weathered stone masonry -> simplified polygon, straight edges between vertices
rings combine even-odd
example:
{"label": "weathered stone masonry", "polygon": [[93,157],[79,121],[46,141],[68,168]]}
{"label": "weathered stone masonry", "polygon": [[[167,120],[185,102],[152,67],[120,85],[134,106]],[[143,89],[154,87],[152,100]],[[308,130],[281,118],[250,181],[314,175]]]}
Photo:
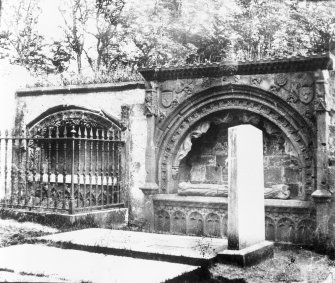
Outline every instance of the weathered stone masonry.
{"label": "weathered stone masonry", "polygon": [[[216,189],[227,185],[227,128],[243,124],[251,124],[263,132],[265,188],[286,188],[287,199],[265,199],[266,238],[270,240],[309,244],[316,229],[320,232],[333,238],[335,231],[334,185],[335,173],[335,126],[334,122],[335,104],[335,75],[333,69],[333,58],[329,53],[307,57],[280,58],[266,61],[208,63],[180,66],[160,67],[156,66],[140,69],[146,83],[139,82],[88,86],[21,90],[17,92],[16,130],[40,123],[46,114],[58,119],[59,113],[86,112],[95,115],[103,122],[105,116],[124,127],[123,137],[125,141],[124,164],[124,183],[126,199],[131,219],[146,221],[152,230],[157,232],[221,237],[227,234],[227,199],[216,195]],[[182,195],[180,187],[182,183],[195,187]]]}
{"label": "weathered stone masonry", "polygon": [[[265,181],[270,184],[288,184],[292,200],[271,200],[271,204],[266,204],[266,223],[267,237],[272,239],[295,242],[302,238],[309,242],[307,234],[317,226],[326,233],[329,215],[328,204],[331,199],[332,181],[333,175],[329,173],[329,146],[328,139],[333,95],[328,78],[333,66],[332,57],[328,54],[305,57],[284,58],[270,61],[212,63],[181,66],[142,69],[141,73],[148,82],[149,90],[146,101],[151,113],[150,118],[155,117],[155,132],[150,143],[155,145],[155,152],[149,157],[156,162],[156,168],[147,172],[150,183],[145,185],[153,190],[144,190],[150,200],[152,194],[157,194],[153,199],[155,215],[155,230],[167,232],[176,232],[174,221],[185,222],[185,227],[178,230],[192,235],[195,231],[191,223],[197,222],[199,227],[197,234],[209,233],[208,223],[217,223],[217,231],[225,231],[224,211],[220,208],[207,211],[211,204],[210,197],[197,197],[196,203],[190,202],[190,197],[177,195],[180,182],[208,184],[208,189],[213,184],[225,184],[224,168],[225,148],[222,132],[229,127],[240,124],[251,124],[261,129],[269,142],[264,144]],[[175,207],[173,212],[170,211],[172,201]],[[189,205],[186,211],[185,202]],[[210,127],[205,127],[206,122]],[[156,179],[156,184],[151,181]]]}

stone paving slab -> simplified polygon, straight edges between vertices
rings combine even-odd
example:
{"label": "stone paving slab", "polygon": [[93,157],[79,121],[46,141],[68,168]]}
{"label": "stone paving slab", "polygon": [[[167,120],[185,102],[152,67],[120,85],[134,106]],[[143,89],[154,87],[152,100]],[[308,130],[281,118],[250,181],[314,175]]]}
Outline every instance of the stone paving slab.
{"label": "stone paving slab", "polygon": [[224,250],[227,246],[227,240],[225,239],[185,236],[138,232],[118,230],[114,230],[97,228],[92,228],[38,237],[40,241],[62,246],[63,247],[74,248],[97,252],[101,252],[110,254],[123,255],[143,258],[163,260],[174,262],[179,262],[196,265],[203,264],[208,261],[215,258],[218,252]]}
{"label": "stone paving slab", "polygon": [[109,282],[120,282],[124,283],[131,282],[142,282],[146,283],[155,282],[163,282],[167,280],[172,279],[182,274],[196,270],[198,267],[194,266],[158,261],[139,259],[109,255],[99,254],[82,251],[67,249],[63,249],[37,244],[33,245],[29,244],[18,245],[0,248],[0,269],[7,271],[7,275],[2,275],[1,281],[14,282],[21,281],[19,277],[28,279],[28,277],[22,277],[23,274],[36,278],[40,277],[42,279],[33,282]]}

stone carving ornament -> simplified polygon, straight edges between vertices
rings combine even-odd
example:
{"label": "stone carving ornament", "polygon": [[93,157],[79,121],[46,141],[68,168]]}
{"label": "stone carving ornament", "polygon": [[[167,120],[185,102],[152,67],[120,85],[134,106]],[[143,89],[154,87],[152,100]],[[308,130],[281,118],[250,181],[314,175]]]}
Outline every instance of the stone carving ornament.
{"label": "stone carving ornament", "polygon": [[280,73],[281,74],[276,74],[274,78],[274,80],[275,84],[281,87],[282,87],[287,83],[288,79],[286,74]]}
{"label": "stone carving ornament", "polygon": [[[178,194],[184,196],[203,196],[224,197],[228,197],[228,186],[219,184],[198,184],[187,182],[181,182],[178,186]],[[287,185],[283,184],[278,184],[271,186],[271,188],[264,188],[264,198],[269,199],[289,199],[290,195],[290,192]]]}
{"label": "stone carving ornament", "polygon": [[300,101],[306,104],[310,103],[313,99],[314,95],[313,88],[308,86],[303,86],[305,87],[301,87],[299,91],[299,97]]}
{"label": "stone carving ornament", "polygon": [[107,120],[103,114],[94,114],[80,110],[68,110],[66,111],[58,112],[54,114],[50,115],[33,126],[32,128],[28,129],[31,134],[35,129],[39,129],[39,135],[43,136],[46,135],[49,128],[53,128],[52,129],[63,126],[84,126],[88,128],[94,128],[99,126],[106,129],[109,129],[111,125],[111,122]]}
{"label": "stone carving ornament", "polygon": [[297,103],[299,99],[299,92],[300,86],[300,82],[291,82],[291,87],[289,95],[287,99],[287,102],[293,103]]}
{"label": "stone carving ornament", "polygon": [[147,116],[151,116],[155,115],[155,107],[153,101],[153,95],[152,90],[148,90],[146,91],[145,102],[145,115]]}
{"label": "stone carving ornament", "polygon": [[159,121],[160,122],[161,122],[166,118],[166,114],[160,110],[159,111],[159,115],[158,113]]}
{"label": "stone carving ornament", "polygon": [[172,103],[173,99],[173,92],[168,90],[167,91],[163,91],[161,94],[161,104],[166,108],[170,107]]}
{"label": "stone carving ornament", "polygon": [[174,109],[179,103],[177,99],[174,99],[171,104]]}
{"label": "stone carving ornament", "polygon": [[178,94],[182,93],[186,95],[187,96],[189,96],[193,94],[194,86],[194,81],[192,80],[190,81],[178,81],[177,84],[177,88],[175,90],[176,93]]}
{"label": "stone carving ornament", "polygon": [[259,86],[262,80],[262,78],[260,77],[255,77],[251,79],[251,84],[255,86]]}

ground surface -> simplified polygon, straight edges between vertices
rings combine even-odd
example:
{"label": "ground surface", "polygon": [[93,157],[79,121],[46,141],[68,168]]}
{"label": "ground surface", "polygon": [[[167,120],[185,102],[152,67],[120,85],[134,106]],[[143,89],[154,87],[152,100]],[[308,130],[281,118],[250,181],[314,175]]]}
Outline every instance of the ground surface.
{"label": "ground surface", "polygon": [[[12,220],[0,220],[0,247],[7,247],[0,249],[0,282],[135,282],[160,282],[176,276],[182,273],[193,270],[197,267],[192,266],[162,262],[122,257],[78,251],[64,250],[39,244],[31,245],[27,244],[19,245],[34,237],[42,236],[61,232],[55,229],[37,224],[28,222],[22,223]],[[215,263],[204,275],[193,271],[193,274],[179,277],[168,282],[234,282],[225,280],[243,279],[236,282],[324,282],[335,263],[324,256],[310,251],[290,247],[289,249],[275,247],[275,257],[256,266],[244,269]],[[202,251],[206,253],[207,245],[202,245]],[[140,274],[145,274],[141,281]],[[110,266],[117,267],[111,271]],[[169,272],[163,275],[162,270]],[[69,265],[69,261],[73,263],[73,266]],[[126,273],[123,266],[127,266]],[[122,277],[117,278],[117,274]]]}
{"label": "ground surface", "polygon": [[238,279],[243,278],[247,282],[257,282],[261,283],[272,282],[306,282],[310,283],[317,282],[323,282],[327,277],[334,266],[335,262],[322,255],[304,249],[288,247],[275,247],[274,255],[273,259],[269,259],[258,265],[244,269],[227,265],[217,264],[210,268],[211,277],[219,279],[223,277],[230,279]]}
{"label": "ground surface", "polygon": [[29,239],[40,236],[45,235],[52,234],[58,232],[58,230],[50,227],[41,225],[36,223],[28,222],[19,222],[15,220],[9,219],[0,219],[0,247],[4,247],[10,245],[18,244],[24,242],[25,242]]}

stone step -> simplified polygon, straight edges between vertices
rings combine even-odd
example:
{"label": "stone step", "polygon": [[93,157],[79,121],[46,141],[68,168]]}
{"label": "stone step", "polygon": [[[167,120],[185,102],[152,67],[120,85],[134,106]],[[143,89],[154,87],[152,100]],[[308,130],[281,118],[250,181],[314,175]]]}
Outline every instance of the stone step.
{"label": "stone step", "polygon": [[219,252],[224,250],[227,246],[227,239],[199,237],[176,235],[160,234],[96,228],[85,229],[39,237],[38,241],[59,247],[65,248],[78,249],[92,252],[131,257],[154,260],[158,260],[179,263],[184,263],[192,265],[199,265],[204,266],[210,263],[216,256]]}

